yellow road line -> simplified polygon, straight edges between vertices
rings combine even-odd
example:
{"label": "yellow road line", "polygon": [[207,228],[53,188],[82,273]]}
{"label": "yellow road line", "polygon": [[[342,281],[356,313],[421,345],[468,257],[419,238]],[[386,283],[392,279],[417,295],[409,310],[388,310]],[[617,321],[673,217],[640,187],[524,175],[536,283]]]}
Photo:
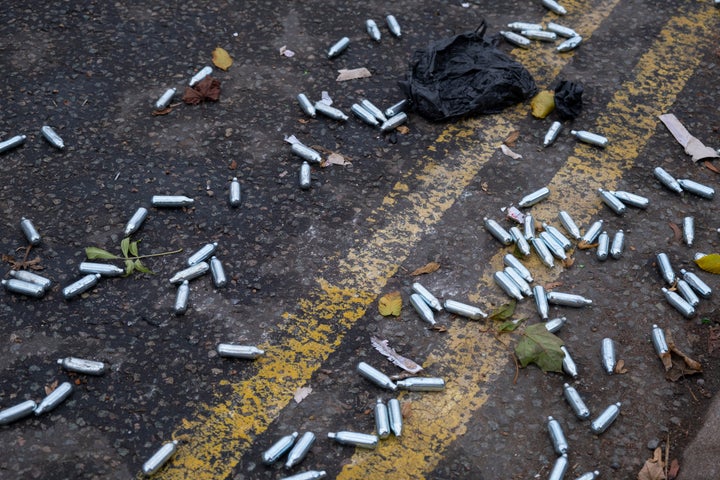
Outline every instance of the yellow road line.
{"label": "yellow road line", "polygon": [[[556,213],[560,207],[570,205],[586,218],[601,209],[593,190],[599,185],[613,186],[626,170],[630,168],[654,132],[658,115],[670,108],[700,62],[699,39],[711,34],[715,12],[706,8],[699,12],[683,12],[669,21],[650,50],[640,58],[631,81],[626,82],[609,103],[602,119],[597,122],[597,129],[611,138],[611,146],[605,151],[583,145],[578,146],[569,160],[557,173],[550,184],[554,191],[563,192],[562,198],[555,197],[543,204],[543,213]],[[376,451],[356,451],[351,461],[336,478],[340,480],[375,478],[419,479],[435,468],[450,444],[465,432],[467,423],[474,412],[484,404],[489,395],[487,384],[507,366],[501,359],[510,354],[489,335],[481,335],[476,324],[459,322],[450,331],[447,344],[440,354],[431,356],[425,364],[429,371],[441,370],[448,380],[447,389],[441,394],[426,394],[413,402],[411,419],[405,426],[402,438],[382,442]],[[552,276],[559,274],[559,268],[552,272],[542,267]],[[574,192],[576,196],[567,197],[566,190]],[[489,282],[489,272],[483,280]]]}

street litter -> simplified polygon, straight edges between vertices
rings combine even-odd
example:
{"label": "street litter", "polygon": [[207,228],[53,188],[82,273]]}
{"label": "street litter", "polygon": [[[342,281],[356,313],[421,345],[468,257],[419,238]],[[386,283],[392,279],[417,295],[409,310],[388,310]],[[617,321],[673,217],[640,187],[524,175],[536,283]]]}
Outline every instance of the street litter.
{"label": "street litter", "polygon": [[148,476],[152,475],[156,472],[173,456],[176,451],[178,443],[177,439],[165,444],[144,463],[142,469],[144,474]]}
{"label": "street litter", "polygon": [[337,82],[352,80],[371,77],[372,75],[370,71],[364,67],[359,68],[351,69],[342,69],[338,70],[338,75],[336,79]]}
{"label": "street litter", "polygon": [[315,110],[320,113],[332,119],[340,121],[344,121],[348,120],[348,116],[338,109],[329,105],[325,102],[319,101],[314,104]]}
{"label": "street litter", "polygon": [[341,53],[349,46],[350,40],[348,37],[343,37],[333,45],[332,45],[328,51],[328,58],[333,58],[337,56]]}
{"label": "street litter", "polygon": [[525,196],[518,202],[518,206],[522,208],[526,208],[536,204],[548,198],[550,194],[550,190],[546,187],[542,187],[542,188]]}
{"label": "street litter", "polygon": [[517,160],[523,158],[521,154],[518,154],[514,152],[507,146],[503,143],[504,144],[501,144],[500,148],[503,154]]}
{"label": "street litter", "polygon": [[392,391],[397,390],[397,387],[388,376],[368,364],[360,361],[357,367],[357,371],[364,377],[382,388],[388,389]]}
{"label": "street litter", "polygon": [[719,158],[720,154],[711,148],[706,146],[699,140],[690,134],[688,130],[683,126],[674,114],[664,114],[659,116],[661,120],[679,143],[684,147],[686,153],[692,157],[693,162],[704,159]]}
{"label": "street litter", "polygon": [[590,427],[592,432],[597,435],[604,433],[615,420],[618,416],[620,412],[621,403],[619,402],[609,406],[594,420],[592,422]]}
{"label": "street litter", "polygon": [[288,469],[302,462],[309,452],[316,438],[314,433],[308,431],[303,434],[288,453],[288,457],[285,464],[285,468]]}
{"label": "street litter", "polygon": [[219,356],[224,357],[251,359],[255,359],[265,353],[265,351],[254,346],[240,345],[222,343],[217,345],[216,350]]}
{"label": "street litter", "polygon": [[547,147],[551,145],[557,138],[562,128],[562,124],[558,121],[554,121],[546,133],[543,140],[543,147]]}
{"label": "street litter", "polygon": [[30,244],[35,246],[40,244],[41,238],[32,221],[24,217],[21,218],[20,226],[23,233]]}
{"label": "street litter", "polygon": [[65,369],[69,371],[79,373],[91,375],[103,375],[105,371],[105,364],[102,362],[72,357],[65,357],[56,361]]}
{"label": "street litter", "polygon": [[62,151],[65,147],[64,142],[60,136],[56,133],[52,127],[46,125],[41,128],[41,133],[46,140],[54,147]]}
{"label": "street litter", "polygon": [[7,140],[0,142],[0,153],[4,152],[11,149],[15,148],[25,143],[26,139],[26,135],[17,135]]}
{"label": "street litter", "polygon": [[194,204],[194,199],[190,198],[186,196],[178,195],[154,195],[151,200],[152,206],[159,208],[176,208],[190,206]]}
{"label": "street litter", "polygon": [[205,245],[198,250],[189,257],[186,262],[188,266],[192,266],[208,259],[216,250],[218,246],[218,242],[213,242]]}
{"label": "street litter", "polygon": [[12,278],[10,279],[2,279],[0,282],[6,290],[12,292],[36,298],[41,298],[46,294],[46,290],[42,285],[32,282]]}
{"label": "street litter", "polygon": [[168,88],[163,94],[155,103],[155,110],[162,110],[166,108],[170,103],[172,99],[176,92],[176,88]]}
{"label": "street litter", "polygon": [[571,120],[577,118],[580,114],[582,110],[582,97],[584,90],[583,86],[578,83],[565,80],[561,80],[556,87],[554,96],[555,108],[561,120]]}
{"label": "street litter", "polygon": [[380,439],[386,439],[390,434],[390,427],[389,414],[387,405],[383,402],[381,398],[377,398],[374,409],[374,413],[376,429],[377,434]]}
{"label": "street litter", "polygon": [[6,425],[30,415],[37,407],[36,402],[32,400],[27,400],[18,404],[0,411],[0,425]]}
{"label": "street litter", "polygon": [[386,21],[388,28],[392,34],[396,37],[401,37],[401,28],[395,16],[393,15],[386,15]]}
{"label": "street litter", "polygon": [[600,147],[604,148],[610,143],[606,137],[593,133],[586,131],[582,131],[571,130],[571,134],[577,138],[581,142]]}
{"label": "street litter", "polygon": [[297,431],[282,437],[278,440],[262,454],[263,462],[266,465],[272,465],[285,453],[291,449],[299,435]]}
{"label": "street litter", "polygon": [[383,340],[373,336],[371,339],[371,343],[375,349],[388,358],[392,363],[410,373],[417,373],[423,370],[423,368],[415,362],[397,353],[393,348],[389,346],[387,340]]}
{"label": "street litter", "polygon": [[316,118],[316,111],[314,106],[303,92],[297,95],[297,99],[303,112],[312,118]]}
{"label": "street litter", "polygon": [[327,434],[328,438],[333,439],[338,443],[368,449],[373,449],[377,447],[378,441],[378,437],[374,435],[345,431],[340,431],[338,432],[330,432]]}
{"label": "street litter", "polygon": [[182,99],[186,104],[197,105],[205,101],[218,101],[221,89],[220,88],[220,81],[210,76],[206,76],[192,87],[186,87]]}
{"label": "street litter", "polygon": [[554,13],[561,15],[565,15],[567,12],[567,10],[557,2],[554,0],[542,0],[542,5]]}
{"label": "street litter", "polygon": [[173,308],[175,315],[184,315],[187,311],[190,289],[188,280],[184,280],[178,287],[176,294],[176,299]]}
{"label": "street litter", "polygon": [[65,299],[69,300],[85,292],[97,284],[102,275],[96,273],[94,274],[89,274],[67,286],[62,290],[62,294]]}
{"label": "street litter", "polygon": [[375,21],[371,19],[367,19],[365,23],[367,32],[372,39],[376,41],[381,41],[381,34],[379,29]]}

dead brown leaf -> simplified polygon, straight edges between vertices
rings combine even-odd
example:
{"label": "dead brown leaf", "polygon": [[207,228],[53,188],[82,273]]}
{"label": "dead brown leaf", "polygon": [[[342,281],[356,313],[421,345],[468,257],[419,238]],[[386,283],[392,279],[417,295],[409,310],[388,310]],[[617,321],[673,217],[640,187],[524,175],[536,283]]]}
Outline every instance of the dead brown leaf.
{"label": "dead brown leaf", "polygon": [[518,139],[520,134],[519,130],[514,130],[514,131],[510,133],[503,143],[510,147],[514,147],[516,142]]}
{"label": "dead brown leaf", "polygon": [[565,268],[569,268],[573,266],[575,261],[574,257],[570,256],[569,256],[564,260],[562,261],[563,265]]}
{"label": "dead brown leaf", "polygon": [[228,168],[231,170],[236,170],[237,168],[237,161],[233,159],[230,163]]}
{"label": "dead brown leaf", "polygon": [[152,112],[152,115],[155,116],[161,116],[169,114],[173,109],[171,109],[173,108],[169,106],[161,110],[156,110]]}
{"label": "dead brown leaf", "polygon": [[670,370],[672,367],[672,362],[671,353],[669,352],[664,352],[660,357],[666,371]]}
{"label": "dead brown leaf", "polygon": [[556,282],[552,282],[545,284],[544,289],[547,290],[551,290],[555,288],[559,287],[563,285],[563,282],[557,281]]}
{"label": "dead brown leaf", "polygon": [[19,260],[12,256],[2,254],[2,261],[9,263],[13,270],[32,270],[39,271],[45,268],[40,264],[41,260],[38,256],[30,260],[22,259],[24,260]]}
{"label": "dead brown leaf", "polygon": [[402,417],[406,420],[410,419],[412,416],[412,402],[406,401],[408,402],[403,402],[401,405],[401,411]]}
{"label": "dead brown leaf", "polygon": [[57,387],[58,386],[58,382],[56,379],[54,382],[50,384],[45,386],[45,391],[46,395],[48,395],[54,391]]}
{"label": "dead brown leaf", "polygon": [[424,274],[428,274],[436,271],[440,268],[440,264],[436,262],[429,262],[428,264],[413,271],[410,275],[412,276],[416,276]]}
{"label": "dead brown leaf", "polygon": [[716,173],[720,174],[720,169],[719,169],[711,162],[707,160],[704,162],[704,166],[715,173]]}
{"label": "dead brown leaf", "polygon": [[672,357],[672,367],[666,371],[666,378],[674,382],[685,376],[703,372],[702,371],[702,365],[698,362],[688,356],[677,347],[672,336],[670,330],[665,330],[666,342],[671,353],[681,358],[677,359]]}
{"label": "dead brown leaf", "polygon": [[619,374],[624,374],[628,372],[628,371],[624,366],[624,360],[620,359],[619,359],[616,364],[614,369],[614,373]]}
{"label": "dead brown leaf", "polygon": [[676,479],[679,472],[679,467],[680,469],[679,463],[677,459],[673,459],[671,463],[670,468],[668,472],[668,480],[674,480]]}
{"label": "dead brown leaf", "polygon": [[682,232],[679,226],[676,224],[672,222],[668,222],[668,224],[673,231],[674,235],[674,238],[676,242],[680,242],[681,241],[683,237]]}
{"label": "dead brown leaf", "polygon": [[583,250],[595,248],[599,245],[597,243],[591,244],[583,240],[582,240],[578,243],[577,247],[578,249]]}
{"label": "dead brown leaf", "polygon": [[654,451],[653,458],[647,460],[638,475],[637,480],[667,480],[664,471],[664,463],[662,460],[662,451],[661,447],[657,447]]}
{"label": "dead brown leaf", "polygon": [[371,339],[371,343],[375,349],[388,358],[393,363],[404,370],[411,373],[417,373],[423,370],[423,368],[415,362],[397,353],[393,348],[389,346],[387,340],[377,338],[374,335]]}
{"label": "dead brown leaf", "polygon": [[432,330],[442,333],[447,332],[447,327],[446,327],[443,325],[438,325],[436,324],[429,328]]}
{"label": "dead brown leaf", "polygon": [[405,125],[400,125],[395,128],[398,133],[405,135],[409,133],[410,131],[409,127],[408,127]]}
{"label": "dead brown leaf", "polygon": [[489,187],[487,182],[482,182],[481,185],[481,190],[486,193],[488,192],[488,189]]}
{"label": "dead brown leaf", "polygon": [[182,99],[186,104],[195,105],[205,101],[218,101],[220,93],[220,81],[210,76],[207,76],[193,87],[186,87]]}

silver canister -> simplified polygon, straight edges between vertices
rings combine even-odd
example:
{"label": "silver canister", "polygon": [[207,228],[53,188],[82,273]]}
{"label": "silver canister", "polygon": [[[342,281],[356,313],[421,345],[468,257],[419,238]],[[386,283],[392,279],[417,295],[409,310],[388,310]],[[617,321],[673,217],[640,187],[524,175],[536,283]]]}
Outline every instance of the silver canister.
{"label": "silver canister", "polygon": [[408,103],[407,99],[404,99],[389,107],[384,111],[386,118],[392,117],[406,110]]}
{"label": "silver canister", "polygon": [[557,333],[567,322],[567,317],[556,317],[545,322],[545,326],[547,330],[551,333]]}
{"label": "silver canister", "polygon": [[62,289],[62,296],[67,300],[69,300],[85,292],[97,284],[102,275],[96,273],[87,275]]}
{"label": "silver canister", "polygon": [[98,376],[105,374],[105,364],[102,362],[74,357],[65,357],[56,361],[60,365],[66,370],[73,372]]}
{"label": "silver canister", "polygon": [[615,420],[618,416],[620,412],[621,403],[619,402],[611,405],[604,410],[596,419],[592,421],[591,426],[591,430],[594,434],[598,435],[604,432]]}
{"label": "silver canister", "polygon": [[560,243],[558,243],[556,239],[546,231],[542,231],[544,232],[540,232],[539,237],[544,243],[553,256],[561,260],[566,260],[567,256],[564,249]]}
{"label": "silver canister", "polygon": [[187,263],[188,266],[192,266],[199,263],[204,261],[211,257],[216,250],[218,246],[218,242],[213,242],[205,245],[198,250],[188,258]]}
{"label": "silver canister", "polygon": [[316,438],[313,432],[305,432],[293,446],[289,453],[285,464],[285,468],[288,469],[300,463],[306,456],[313,444]]}
{"label": "silver canister", "polygon": [[381,123],[380,130],[383,132],[388,132],[407,122],[408,118],[407,114],[404,112],[399,112],[399,113],[391,117],[385,122]]}
{"label": "silver canister", "polygon": [[116,277],[124,275],[126,273],[125,269],[111,264],[95,262],[81,262],[79,269],[80,273],[87,274],[98,274],[105,277]]}
{"label": "silver canister", "polygon": [[180,284],[186,280],[191,280],[205,274],[210,270],[210,265],[206,262],[201,262],[194,265],[184,269],[178,272],[172,277],[168,280],[172,284]]}
{"label": "silver canister", "polygon": [[176,316],[183,315],[187,312],[190,289],[188,280],[184,280],[178,287],[176,294],[176,298],[174,304],[173,310]]}
{"label": "silver canister", "polygon": [[311,148],[306,146],[301,143],[294,143],[291,147],[291,151],[296,155],[305,160],[312,163],[319,164],[322,162],[322,158],[319,152]]}
{"label": "silver canister", "polygon": [[378,441],[378,437],[374,435],[355,432],[343,431],[337,432],[330,432],[327,434],[329,439],[334,439],[337,443],[368,449],[373,449],[377,447]]}
{"label": "silver canister", "polygon": [[177,439],[173,441],[166,443],[158,450],[144,463],[142,468],[143,472],[146,476],[154,475],[174,454],[177,448],[178,443]]}
{"label": "silver canister", "polygon": [[388,376],[366,363],[364,362],[359,362],[357,366],[357,370],[359,374],[382,388],[394,391],[398,388]]}
{"label": "silver canister", "polygon": [[689,216],[683,218],[683,230],[682,228],[684,242],[685,242],[687,246],[692,246],[695,236],[695,231],[694,218]]}
{"label": "silver canister", "polygon": [[553,32],[560,36],[567,38],[571,38],[579,35],[579,34],[573,29],[554,22],[549,22],[546,27],[546,30]]}
{"label": "silver canister", "polygon": [[531,213],[527,213],[523,219],[523,234],[525,239],[529,242],[535,237],[536,228],[535,227],[535,222],[534,218]]}
{"label": "silver canister", "polygon": [[326,477],[327,473],[326,471],[309,470],[297,474],[286,477],[281,478],[280,480],[317,480]]}
{"label": "silver canister", "polygon": [[16,135],[7,140],[0,142],[0,153],[10,150],[19,146],[25,143],[26,139],[26,135]]}
{"label": "silver canister", "polygon": [[27,400],[18,404],[0,411],[0,425],[7,425],[23,418],[31,414],[36,408],[36,402],[32,400]]}
{"label": "silver canister", "polygon": [[562,363],[562,367],[564,372],[568,375],[577,379],[578,373],[577,367],[569,352],[563,344],[560,348],[564,355]]}
{"label": "silver canister", "polygon": [[674,284],[676,279],[676,276],[672,268],[668,255],[665,253],[660,253],[656,255],[657,265],[662,278],[670,286]]}
{"label": "silver canister", "polygon": [[580,295],[568,293],[552,291],[547,293],[546,295],[548,302],[552,304],[580,308],[592,305],[592,300]]}
{"label": "silver canister", "polygon": [[656,167],[653,172],[654,176],[667,188],[672,191],[676,193],[682,193],[683,189],[676,179],[661,167]]}
{"label": "silver canister", "polygon": [[558,455],[561,455],[568,452],[569,446],[561,426],[559,422],[551,416],[548,416],[547,421],[547,427],[554,449]]}
{"label": "silver canister", "polygon": [[296,431],[291,434],[282,437],[277,441],[262,454],[263,463],[266,465],[272,465],[285,453],[290,450],[298,437],[299,433]]}
{"label": "silver canister", "polygon": [[570,236],[576,240],[580,240],[582,237],[580,231],[578,227],[568,212],[564,211],[560,211],[558,214],[558,218],[565,229],[570,235]]}
{"label": "silver canister", "polygon": [[697,307],[700,303],[700,299],[690,285],[683,279],[678,279],[676,285],[677,292],[693,307]]}
{"label": "silver canister", "polygon": [[12,270],[8,273],[15,279],[39,285],[43,288],[44,291],[48,291],[52,285],[52,280],[32,272],[25,270]]}
{"label": "silver canister", "polygon": [[212,256],[210,260],[210,268],[213,280],[213,283],[216,288],[224,288],[227,284],[227,278],[222,263],[216,256]]}
{"label": "silver canister", "polygon": [[367,99],[362,99],[360,104],[365,110],[369,112],[380,122],[384,122],[388,120],[387,116],[383,113],[381,109],[380,109]]}
{"label": "silver canister", "polygon": [[704,298],[709,298],[712,293],[712,289],[698,276],[694,273],[688,271],[684,269],[681,269],[680,272],[684,279],[698,294]]}
{"label": "silver canister", "polygon": [[13,278],[7,279],[0,280],[0,282],[7,291],[24,295],[36,298],[41,298],[45,295],[46,291],[44,287],[36,283],[26,281]]}
{"label": "silver canister", "polygon": [[633,207],[642,209],[646,209],[649,204],[649,199],[645,197],[632,193],[624,191],[608,191],[612,194],[625,204]]}
{"label": "silver canister", "polygon": [[449,299],[444,300],[444,309],[450,313],[472,319],[473,320],[478,320],[487,317],[487,314],[477,307]]}
{"label": "silver canister", "polygon": [[399,389],[411,391],[441,391],[445,389],[445,382],[442,378],[436,377],[410,377],[396,382],[396,384]]}
{"label": "silver canister", "polygon": [[518,250],[525,256],[529,256],[531,253],[530,246],[528,242],[525,238],[520,230],[516,225],[510,228],[509,232]]}
{"label": "silver canister", "polygon": [[219,343],[216,348],[218,355],[222,357],[226,357],[248,359],[255,359],[265,353],[264,351],[255,346],[237,345],[235,344]]}
{"label": "silver canister", "polygon": [[303,162],[300,168],[299,175],[299,181],[298,179],[300,189],[305,190],[310,189],[311,185],[311,167],[307,161],[303,161]]}
{"label": "silver canister", "polygon": [[63,139],[58,135],[52,127],[46,125],[41,128],[41,133],[44,138],[54,147],[60,150],[63,150],[65,146]]}
{"label": "silver canister", "polygon": [[377,398],[374,409],[374,413],[376,429],[377,436],[381,439],[387,438],[390,434],[390,427],[388,409],[384,402],[383,402],[381,398]]}
{"label": "silver canister", "polygon": [[669,352],[669,350],[663,330],[655,324],[652,327],[651,335],[651,339],[655,350],[657,355],[661,357]]}
{"label": "silver canister", "polygon": [[372,39],[376,41],[381,41],[381,34],[379,29],[375,21],[371,19],[367,19],[365,23],[367,32]]}
{"label": "silver canister", "polygon": [[577,138],[581,142],[600,147],[604,148],[610,143],[606,137],[590,132],[586,131],[581,131],[571,130],[571,134]]}
{"label": "silver canister", "polygon": [[[580,46],[583,40],[583,37],[579,35],[576,35],[564,41],[556,47],[556,51],[561,53],[566,52],[573,50],[579,46]],[[605,137],[600,137],[603,138]]]}
{"label": "silver canister", "polygon": [[677,179],[677,183],[680,185],[683,190],[706,199],[710,200],[714,198],[714,190],[713,188],[688,179]]}
{"label": "silver canister", "polygon": [[602,230],[604,222],[603,220],[598,220],[591,225],[586,232],[581,238],[581,242],[587,243],[588,244],[592,244],[600,234]]}
{"label": "silver canister", "polygon": [[176,92],[176,88],[170,88],[165,91],[155,103],[155,110],[162,110],[166,108],[170,103]]}
{"label": "silver canister", "polygon": [[402,433],[403,423],[402,415],[402,411],[400,403],[398,399],[393,398],[388,401],[388,412],[390,424],[391,431],[396,437],[400,437]]}
{"label": "silver canister", "polygon": [[530,240],[530,242],[540,259],[543,264],[550,268],[554,268],[554,262],[553,257],[545,242],[539,237],[535,237]]}
{"label": "silver canister", "polygon": [[691,305],[683,298],[678,294],[663,287],[662,291],[667,301],[678,311],[687,318],[691,318],[696,314],[695,308]]}
{"label": "silver canister", "polygon": [[518,47],[526,49],[529,48],[532,42],[529,38],[525,37],[518,33],[510,31],[500,31],[499,33],[510,43]]}
{"label": "silver canister", "polygon": [[621,200],[611,193],[601,188],[598,191],[602,201],[615,213],[618,215],[623,215],[627,209],[625,205]]}
{"label": "silver canister", "polygon": [[505,267],[504,271],[509,278],[511,279],[520,290],[524,297],[531,297],[533,294],[532,289],[529,284],[520,274],[519,272],[512,267]]}
{"label": "silver canister", "polygon": [[577,417],[582,420],[590,419],[590,412],[576,389],[567,383],[563,384],[563,391],[564,397]]}
{"label": "silver canister", "polygon": [[613,340],[610,338],[603,338],[601,346],[601,352],[602,366],[606,373],[610,375],[614,373],[616,362],[616,356],[614,344]]}
{"label": "silver canister", "polygon": [[557,34],[553,32],[542,30],[524,30],[519,33],[525,37],[529,39],[544,42],[555,42],[557,39]]}
{"label": "silver canister", "polygon": [[236,208],[241,205],[241,186],[237,178],[238,177],[233,177],[230,184],[228,200],[231,207]]}
{"label": "silver canister", "polygon": [[316,112],[315,108],[313,104],[304,93],[300,93],[296,97],[301,108],[304,113],[313,118],[317,117],[316,116]]}
{"label": "silver canister", "polygon": [[624,232],[622,229],[616,232],[613,238],[610,249],[610,254],[613,259],[618,259],[622,256],[624,249],[624,241],[625,237]]}
{"label": "silver canister", "polygon": [[594,470],[596,471],[587,472],[581,475],[574,480],[595,480],[599,478],[600,474],[599,470]]}
{"label": "silver canister", "polygon": [[522,208],[526,208],[536,204],[546,199],[550,196],[550,191],[548,187],[544,187],[540,189],[525,196],[518,202],[518,206]]}
{"label": "silver canister", "polygon": [[519,22],[514,22],[507,24],[507,28],[513,31],[520,32],[526,30],[543,30],[543,26],[540,24],[525,22],[521,22],[517,21]]}
{"label": "silver canister", "polygon": [[[548,480],[563,480],[568,467],[568,458],[567,454],[563,454],[557,458],[548,477],[547,476]],[[551,1],[549,0],[543,0],[546,1]]]}
{"label": "silver canister", "polygon": [[351,112],[361,120],[365,123],[369,125],[375,127],[379,127],[380,123],[374,115],[359,104],[355,103],[351,105]]}
{"label": "silver canister", "polygon": [[339,121],[346,121],[349,117],[343,112],[337,108],[331,106],[323,102],[316,102],[314,105],[317,113],[318,112],[329,118]]}
{"label": "silver canister", "polygon": [[350,43],[350,39],[347,37],[343,37],[330,47],[327,54],[328,58],[333,58],[337,56],[341,53],[347,48]]}
{"label": "silver canister", "polygon": [[189,82],[189,86],[192,87],[201,81],[206,77],[213,73],[213,69],[209,66],[205,66],[191,78]]}
{"label": "silver canister", "polygon": [[386,15],[386,21],[388,28],[392,34],[396,37],[401,37],[401,28],[397,20],[394,15]]}
{"label": "silver canister", "polygon": [[41,237],[38,232],[34,226],[32,221],[22,216],[20,224],[21,229],[27,240],[30,244],[35,246],[40,244],[41,240]]}
{"label": "silver canister", "polygon": [[424,286],[418,282],[414,282],[412,285],[412,290],[416,293],[420,295],[427,304],[429,306],[434,310],[440,313],[443,309],[441,302],[428,290]]}
{"label": "silver canister", "polygon": [[136,232],[140,228],[147,217],[148,213],[148,209],[143,207],[139,207],[126,224],[123,231],[125,237],[129,236]]}
{"label": "silver canister", "polygon": [[191,206],[194,204],[194,199],[181,195],[154,195],[151,199],[151,203],[153,207],[160,208],[179,208]]}
{"label": "silver canister", "polygon": [[535,285],[533,288],[533,294],[535,301],[537,310],[542,320],[547,320],[549,317],[549,304],[547,300],[547,295],[545,290],[543,286],[539,285]]}
{"label": "silver canister", "polygon": [[71,382],[64,382],[59,385],[38,404],[33,413],[37,416],[50,411],[55,408],[67,398],[69,397],[73,389]]}
{"label": "silver canister", "polygon": [[542,0],[542,5],[554,13],[558,15],[565,15],[568,11],[555,0]]}
{"label": "silver canister", "polygon": [[610,241],[608,233],[606,231],[602,231],[598,238],[598,245],[596,255],[599,261],[604,261],[608,258]]}
{"label": "silver canister", "polygon": [[415,293],[410,296],[410,303],[421,318],[432,326],[436,324],[432,310],[430,308],[421,295]]}
{"label": "silver canister", "polygon": [[518,287],[507,274],[503,271],[496,271],[493,276],[495,282],[508,296],[517,300],[522,300],[524,297],[522,293]]}
{"label": "silver canister", "polygon": [[544,230],[548,233],[561,245],[564,250],[569,250],[572,246],[571,242],[560,230],[553,226],[546,223],[542,224]]}
{"label": "silver canister", "polygon": [[533,282],[533,278],[530,272],[516,257],[511,254],[506,254],[503,258],[504,265],[512,267],[516,269],[523,277],[527,282],[531,283]]}

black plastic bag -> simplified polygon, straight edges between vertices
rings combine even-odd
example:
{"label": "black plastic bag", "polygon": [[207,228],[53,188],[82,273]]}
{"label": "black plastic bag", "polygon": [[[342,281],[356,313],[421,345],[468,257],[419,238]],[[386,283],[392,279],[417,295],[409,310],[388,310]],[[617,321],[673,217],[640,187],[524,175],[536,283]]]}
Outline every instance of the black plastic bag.
{"label": "black plastic bag", "polygon": [[565,80],[561,80],[555,89],[554,99],[555,101],[555,108],[561,120],[569,120],[574,119],[579,116],[582,110],[582,95],[584,90],[583,85]]}
{"label": "black plastic bag", "polygon": [[427,119],[433,121],[447,120],[473,114],[496,113],[507,107],[523,101],[535,95],[537,87],[530,73],[520,64],[483,38],[486,27],[484,21],[477,30],[434,42],[426,50],[419,50],[414,53],[406,80],[398,82],[414,110]]}

